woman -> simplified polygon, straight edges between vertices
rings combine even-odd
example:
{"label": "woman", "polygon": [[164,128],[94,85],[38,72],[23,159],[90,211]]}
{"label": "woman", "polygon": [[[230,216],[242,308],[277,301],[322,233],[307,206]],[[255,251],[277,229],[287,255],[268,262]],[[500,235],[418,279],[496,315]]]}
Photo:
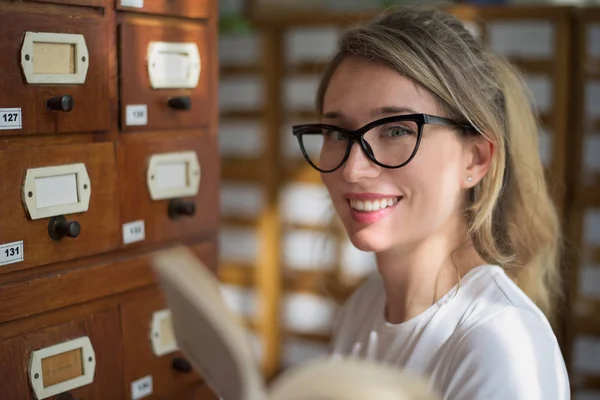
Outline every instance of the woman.
{"label": "woman", "polygon": [[[366,26],[348,31],[341,40],[339,49],[325,73],[318,94],[319,124],[295,126],[294,130],[306,158],[318,170],[352,242],[358,249],[375,253],[379,274],[362,285],[343,307],[335,324],[333,347],[334,355],[383,361],[428,377],[431,386],[443,399],[570,399],[568,378],[557,341],[544,312],[550,314],[559,289],[559,222],[545,183],[538,148],[538,127],[520,77],[506,62],[476,41],[457,19],[440,11],[404,9],[385,15]],[[311,154],[316,141],[321,152]]]}

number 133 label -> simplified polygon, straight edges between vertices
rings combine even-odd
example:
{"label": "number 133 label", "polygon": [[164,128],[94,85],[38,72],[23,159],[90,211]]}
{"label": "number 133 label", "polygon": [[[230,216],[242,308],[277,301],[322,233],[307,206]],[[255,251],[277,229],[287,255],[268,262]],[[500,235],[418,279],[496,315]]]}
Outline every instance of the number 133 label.
{"label": "number 133 label", "polygon": [[0,266],[2,266],[23,261],[23,241],[11,242],[13,243],[0,244]]}
{"label": "number 133 label", "polygon": [[22,115],[21,108],[0,108],[0,130],[5,130],[22,129]]}

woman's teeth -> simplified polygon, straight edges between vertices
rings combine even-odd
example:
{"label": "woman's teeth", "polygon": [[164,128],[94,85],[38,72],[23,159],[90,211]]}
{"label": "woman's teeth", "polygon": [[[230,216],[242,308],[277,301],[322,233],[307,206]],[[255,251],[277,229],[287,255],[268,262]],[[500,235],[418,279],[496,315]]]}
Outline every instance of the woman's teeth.
{"label": "woman's teeth", "polygon": [[350,207],[358,211],[364,211],[368,212],[381,210],[394,205],[398,202],[399,198],[396,197],[392,198],[386,198],[375,200],[350,200]]}

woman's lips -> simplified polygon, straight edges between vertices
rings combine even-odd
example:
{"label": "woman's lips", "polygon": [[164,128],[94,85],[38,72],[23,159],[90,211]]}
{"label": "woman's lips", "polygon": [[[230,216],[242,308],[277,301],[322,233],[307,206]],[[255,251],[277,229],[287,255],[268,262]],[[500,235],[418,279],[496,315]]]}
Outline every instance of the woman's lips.
{"label": "woman's lips", "polygon": [[353,220],[360,223],[370,224],[377,222],[390,214],[402,198],[402,196],[392,196],[369,193],[367,194],[354,194],[347,196],[350,209],[350,214]]}

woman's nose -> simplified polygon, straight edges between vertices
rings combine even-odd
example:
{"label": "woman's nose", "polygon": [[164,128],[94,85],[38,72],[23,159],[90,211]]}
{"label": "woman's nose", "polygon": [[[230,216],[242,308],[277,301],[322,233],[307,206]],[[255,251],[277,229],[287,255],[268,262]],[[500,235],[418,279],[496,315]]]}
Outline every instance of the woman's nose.
{"label": "woman's nose", "polygon": [[[343,176],[346,181],[351,182],[356,182],[362,179],[371,179],[376,177],[379,175],[381,167],[375,164],[364,152],[359,143],[353,143],[349,156],[343,167]],[[373,155],[371,147],[367,144],[367,150]]]}

